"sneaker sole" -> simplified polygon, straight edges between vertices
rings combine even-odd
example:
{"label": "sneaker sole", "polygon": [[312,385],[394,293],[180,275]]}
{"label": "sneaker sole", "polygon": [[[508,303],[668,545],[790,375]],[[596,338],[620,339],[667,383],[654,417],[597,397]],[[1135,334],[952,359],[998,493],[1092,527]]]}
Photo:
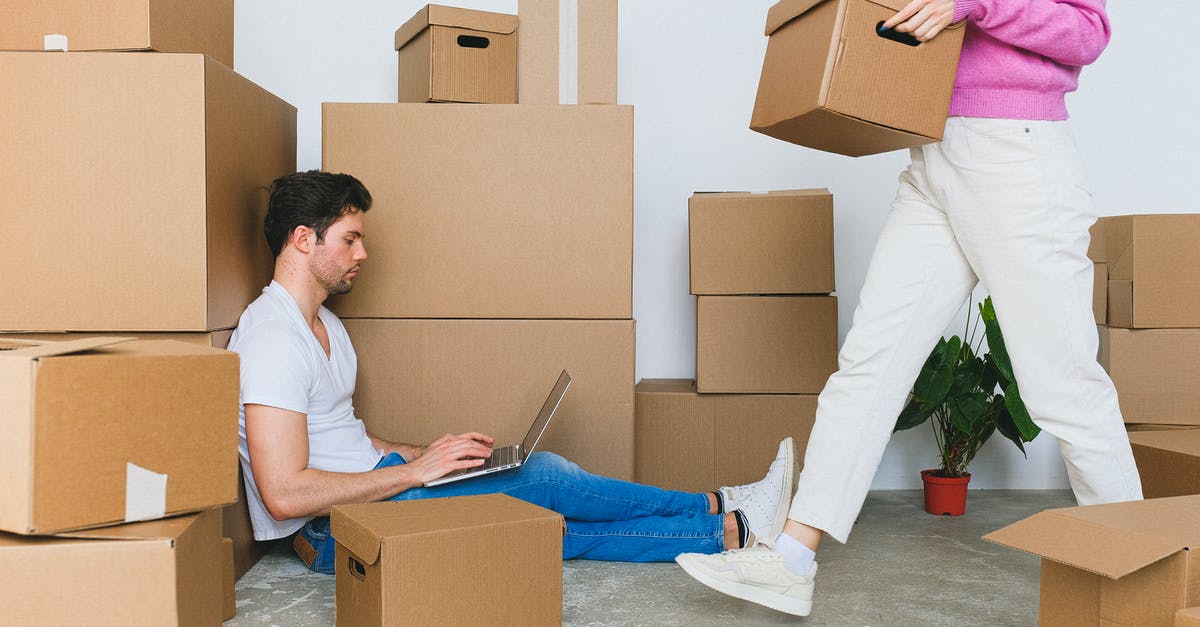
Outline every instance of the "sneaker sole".
{"label": "sneaker sole", "polygon": [[691,560],[676,558],[676,562],[681,566],[686,573],[701,583],[712,589],[727,595],[764,606],[777,611],[797,616],[807,616],[811,613],[812,600],[795,599],[754,586],[728,581],[712,576],[702,567],[690,563]]}

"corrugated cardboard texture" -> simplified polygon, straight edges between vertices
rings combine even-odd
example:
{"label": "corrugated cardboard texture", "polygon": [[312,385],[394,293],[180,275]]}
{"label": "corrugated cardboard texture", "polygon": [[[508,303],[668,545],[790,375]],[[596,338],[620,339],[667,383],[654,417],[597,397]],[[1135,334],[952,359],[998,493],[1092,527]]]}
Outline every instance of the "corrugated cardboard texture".
{"label": "corrugated cardboard texture", "polygon": [[221,65],[196,54],[61,54],[0,52],[0,72],[6,77],[6,89],[22,96],[0,100],[0,132],[9,148],[0,153],[0,189],[6,190],[3,200],[7,222],[0,239],[6,254],[0,258],[0,288],[19,297],[0,300],[0,329],[56,331],[202,331],[234,327],[242,309],[256,297],[271,274],[271,261],[261,236],[268,184],[279,175],[295,169],[295,109]]}
{"label": "corrugated cardboard texture", "polygon": [[519,29],[520,35],[518,43],[518,96],[520,104],[559,104],[559,54],[560,0],[518,0]]}
{"label": "corrugated cardboard texture", "polygon": [[[562,579],[561,560],[563,521],[561,515],[501,494],[334,507],[331,532],[338,539],[336,562],[338,624],[365,625],[441,625],[478,623],[481,616],[493,616],[501,623],[517,625],[561,625],[562,616]],[[362,568],[357,577],[351,570],[352,560]]]}
{"label": "corrugated cardboard texture", "polygon": [[57,0],[53,2],[22,0],[0,0],[0,15],[5,26],[0,31],[0,50],[44,50],[46,34],[66,35],[69,50],[154,50],[162,52],[203,53],[232,69],[234,62],[234,0],[112,0],[102,3],[86,0]]}
{"label": "corrugated cardboard texture", "polygon": [[219,517],[211,513],[108,528],[85,534],[90,539],[72,539],[64,537],[21,537],[0,533],[0,573],[6,584],[0,587],[0,604],[4,609],[4,622],[16,625],[88,625],[122,627],[130,625],[209,626],[222,622],[222,578]]}
{"label": "corrugated cardboard texture", "polygon": [[577,103],[582,104],[616,104],[618,88],[618,0],[578,0],[578,92]]}
{"label": "corrugated cardboard texture", "polygon": [[798,460],[802,460],[815,417],[816,395],[774,395],[698,394],[691,379],[643,379],[635,388],[636,438],[636,462],[635,481],[670,489],[698,492],[712,490],[720,486],[750,483],[761,479],[777,452],[777,443],[785,437],[793,436]]}
{"label": "corrugated cardboard texture", "polygon": [[1200,627],[1200,607],[1193,607],[1179,610],[1175,616],[1174,627]]}
{"label": "corrugated cardboard texture", "polygon": [[324,104],[324,165],[326,170],[353,172],[370,190],[375,200],[366,222],[369,258],[351,296],[332,298],[329,306],[342,317],[501,318],[630,318],[632,313],[632,226],[633,222],[632,107],[589,106],[365,104]]}
{"label": "corrugated cardboard texture", "polygon": [[689,198],[690,292],[699,295],[728,294],[827,294],[835,290],[832,197],[826,189],[781,191],[764,194],[732,193],[696,193]]}
{"label": "corrugated cardboard texture", "polygon": [[696,379],[699,392],[818,394],[837,367],[837,302],[834,296],[699,296],[697,306],[697,344]]}
{"label": "corrugated cardboard texture", "polygon": [[793,143],[850,156],[873,154],[940,140],[948,108],[964,29],[950,28],[931,41],[912,47],[877,36],[875,25],[895,14],[895,8],[866,0],[828,0],[811,7],[771,32],[750,128]]}
{"label": "corrugated cardboard texture", "polygon": [[434,5],[428,5],[396,31],[395,42],[399,60],[398,102],[517,103],[517,16]]}
{"label": "corrugated cardboard texture", "polygon": [[14,375],[5,382],[13,393],[0,408],[0,424],[21,441],[31,444],[30,452],[13,456],[23,464],[2,465],[5,493],[16,507],[0,510],[0,529],[16,533],[48,533],[124,522],[126,513],[127,487],[127,463],[167,476],[165,510],[168,515],[233,503],[236,493],[235,477],[238,393],[238,361],[234,353],[169,341],[133,341],[81,353],[23,359],[16,353],[0,354],[3,371]]}
{"label": "corrugated cardboard texture", "polygon": [[1093,263],[1094,276],[1093,285],[1093,311],[1096,322],[1102,325],[1106,323],[1108,302],[1107,297],[1107,263]]}
{"label": "corrugated cardboard texture", "polygon": [[1099,575],[1049,560],[1044,558],[1041,562],[1041,581],[1039,599],[1039,625],[1046,627],[1059,627],[1064,625],[1097,626],[1101,625],[1099,616],[1102,582],[1104,578]]}
{"label": "corrugated cardboard texture", "polygon": [[634,321],[493,320],[348,320],[343,321],[358,352],[359,365],[355,409],[372,434],[395,441],[425,444],[446,433],[480,431],[496,438],[498,445],[520,442],[562,369],[569,370],[574,380],[543,440],[545,449],[560,454],[594,473],[632,480],[634,467],[633,389],[634,379]]}
{"label": "corrugated cardboard texture", "polygon": [[[1108,325],[1132,328],[1163,328],[1200,327],[1200,249],[1195,244],[1200,235],[1200,214],[1167,214],[1102,217],[1110,284]],[[1124,281],[1130,282],[1128,297],[1114,295],[1114,289],[1124,289]]]}
{"label": "corrugated cardboard texture", "polygon": [[1196,385],[1197,376],[1196,355],[1200,354],[1200,329],[1127,329],[1099,327],[1100,346],[1099,361],[1107,371],[1115,386],[1124,420],[1128,423],[1200,425],[1200,389]]}
{"label": "corrugated cardboard texture", "polygon": [[1129,437],[1142,482],[1143,493],[1146,498],[1156,498],[1200,494],[1200,429],[1184,430],[1130,432]]}

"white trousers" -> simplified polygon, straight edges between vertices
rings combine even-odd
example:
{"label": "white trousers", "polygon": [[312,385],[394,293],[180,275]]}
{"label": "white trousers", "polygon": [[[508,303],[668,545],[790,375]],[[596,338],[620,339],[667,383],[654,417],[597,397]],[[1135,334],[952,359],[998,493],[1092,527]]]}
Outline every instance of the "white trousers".
{"label": "white trousers", "polygon": [[912,150],[912,164],[900,175],[898,191],[872,257],[853,322],[839,355],[839,367],[819,396],[817,414],[789,517],[845,542],[861,508],[899,414],[923,362],[978,282],[990,293],[1024,402],[1036,424],[1058,441],[1077,502],[1087,504],[1141,499],[1141,484],[1111,381],[1096,360],[1098,341],[1092,306],[1093,265],[1086,255],[1090,227],[1098,217],[1084,179],[1071,133],[1065,122],[1029,121],[950,117],[942,142]]}

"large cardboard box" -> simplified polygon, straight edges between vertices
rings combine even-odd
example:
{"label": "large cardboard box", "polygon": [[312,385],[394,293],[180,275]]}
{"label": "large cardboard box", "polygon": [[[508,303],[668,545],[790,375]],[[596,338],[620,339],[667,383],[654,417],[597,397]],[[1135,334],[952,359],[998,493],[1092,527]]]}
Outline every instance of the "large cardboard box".
{"label": "large cardboard box", "polygon": [[234,64],[234,0],[117,0],[101,3],[90,0],[0,0],[0,50],[26,50],[65,49],[74,51],[95,50],[153,50],[163,52],[203,53],[231,69]]}
{"label": "large cardboard box", "polygon": [[343,321],[359,355],[355,409],[372,434],[393,441],[426,444],[446,433],[478,431],[494,436],[500,445],[520,442],[563,368],[572,374],[573,382],[542,442],[546,449],[560,454],[591,472],[623,479],[634,478],[634,322],[630,320],[600,321],[566,320],[350,320]]}
{"label": "large cardboard box", "polygon": [[395,32],[395,46],[399,58],[398,102],[442,102],[515,104],[517,100],[517,16],[430,4],[423,8]]}
{"label": "large cardboard box", "polygon": [[704,393],[783,393],[818,394],[837,367],[837,301],[835,296],[699,296],[697,305],[696,383],[698,391]]}
{"label": "large cardboard box", "polygon": [[1200,327],[1200,247],[1195,246],[1200,237],[1200,214],[1164,214],[1160,215],[1127,215],[1101,218],[1108,274],[1107,321],[1108,326],[1128,328],[1165,328]]}
{"label": "large cardboard box", "polygon": [[1200,496],[1181,497],[1101,505],[1047,510],[984,536],[986,540],[1042,557],[1039,621],[1040,625],[1172,626],[1177,609],[1200,604],[1200,557],[1194,549],[1200,545]]}
{"label": "large cardboard box", "polygon": [[1119,404],[1126,423],[1191,425],[1200,426],[1200,388],[1196,384],[1200,371],[1195,357],[1200,354],[1200,329],[1126,329],[1099,326],[1099,361],[1109,374],[1117,391]]}
{"label": "large cardboard box", "polygon": [[0,441],[0,515],[0,530],[24,534],[40,534],[156,518],[233,503],[236,496],[236,460],[239,375],[237,355],[226,351],[170,341],[114,342],[111,337],[58,343],[26,344],[5,340],[0,349],[0,427],[7,436]]}
{"label": "large cardboard box", "polygon": [[278,176],[295,171],[296,109],[219,63],[198,54],[66,54],[2,52],[0,62],[7,97],[0,100],[0,136],[6,139],[0,157],[0,210],[6,218],[0,233],[0,289],[14,297],[0,299],[0,331],[205,331],[231,328],[269,279],[274,263],[261,234],[269,184]]}
{"label": "large cardboard box", "polygon": [[222,555],[219,517],[214,511],[201,514],[71,533],[67,536],[35,537],[0,534],[0,601],[6,625],[78,625],[124,627],[138,625],[206,627],[222,623]]}
{"label": "large cardboard box", "polygon": [[765,33],[769,38],[750,127],[756,131],[800,145],[850,156],[869,155],[938,141],[942,137],[964,31],[959,25],[950,27],[928,42],[911,45],[880,36],[876,27],[906,5],[906,0],[781,0],[768,11]]}
{"label": "large cardboard box", "polygon": [[1143,493],[1146,498],[1156,498],[1200,494],[1200,429],[1170,430],[1133,432],[1128,435],[1141,478]]}
{"label": "large cardboard box", "polygon": [[331,298],[330,305],[341,317],[630,319],[632,312],[632,123],[632,107],[426,104],[328,104],[324,105],[324,166],[326,170],[353,172],[369,188],[375,201],[366,221],[369,257],[350,297]]}
{"label": "large cardboard box", "polygon": [[689,200],[690,292],[697,295],[762,294],[828,294],[835,290],[832,197],[826,189],[772,191],[766,194],[736,193],[696,193]]}
{"label": "large cardboard box", "polygon": [[813,395],[744,394],[698,394],[693,379],[642,379],[635,388],[636,435],[636,460],[635,481],[670,489],[698,492],[712,490],[720,486],[745,484],[760,480],[777,453],[778,442],[788,436],[793,437],[798,460],[802,459],[815,418],[817,396]]}
{"label": "large cardboard box", "polygon": [[502,494],[334,506],[330,526],[336,541],[336,622],[345,625],[457,625],[478,624],[482,615],[505,625],[560,625],[562,621],[562,550],[563,518],[557,513]]}

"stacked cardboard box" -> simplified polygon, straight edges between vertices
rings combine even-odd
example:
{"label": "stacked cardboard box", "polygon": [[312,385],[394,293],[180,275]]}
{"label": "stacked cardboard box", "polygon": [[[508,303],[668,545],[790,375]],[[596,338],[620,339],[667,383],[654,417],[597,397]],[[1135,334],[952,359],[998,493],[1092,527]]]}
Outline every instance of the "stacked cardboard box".
{"label": "stacked cardboard box", "polygon": [[763,194],[735,193],[699,193],[689,200],[691,292],[697,295],[696,380],[643,380],[636,388],[637,480],[674,489],[699,490],[757,480],[776,453],[775,442],[790,435],[802,453],[815,419],[816,394],[836,367],[837,337],[837,310],[834,292],[832,198],[825,189],[780,191]]}
{"label": "stacked cardboard box", "polygon": [[[233,503],[236,497],[237,357],[221,351],[240,313],[270,277],[271,259],[260,238],[266,186],[277,176],[295,170],[296,109],[229,69],[233,61],[233,2],[142,0],[121,3],[97,13],[94,3],[77,0],[49,3],[11,0],[0,4],[7,19],[0,41],[0,73],[10,97],[0,100],[0,133],[8,146],[0,155],[0,188],[6,189],[6,227],[0,235],[6,253],[0,260],[0,285],[14,297],[0,302],[0,330],[18,333],[5,336],[10,358],[35,372],[40,392],[25,440],[18,439],[11,467],[33,473],[28,508],[4,511],[13,517],[26,510],[25,523],[6,531],[44,533],[138,520],[138,511],[167,516]],[[126,405],[84,428],[59,415],[67,406],[95,413],[97,398]],[[94,370],[86,393],[77,385],[52,385],[52,373]],[[124,335],[148,340],[77,351],[96,334]],[[201,490],[186,478],[198,468],[208,477]],[[156,483],[168,478],[165,504]],[[70,475],[77,490],[58,489]],[[126,622],[163,623],[148,616]],[[88,498],[70,495],[88,485]],[[115,510],[123,498],[131,513]],[[132,552],[137,543],[118,543]],[[226,365],[214,372],[212,360]]]}

